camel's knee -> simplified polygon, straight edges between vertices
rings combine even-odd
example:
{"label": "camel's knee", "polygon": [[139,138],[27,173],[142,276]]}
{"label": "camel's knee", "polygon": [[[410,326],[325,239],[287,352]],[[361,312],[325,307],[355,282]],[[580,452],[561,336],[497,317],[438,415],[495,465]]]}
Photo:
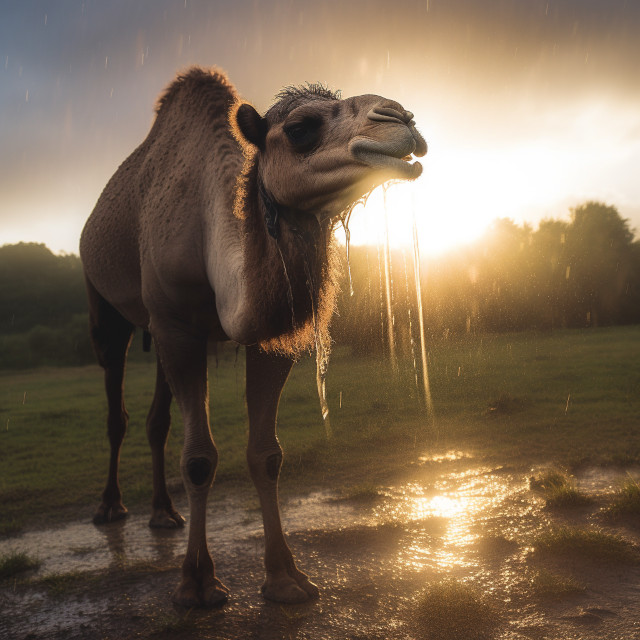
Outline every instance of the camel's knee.
{"label": "camel's knee", "polygon": [[251,475],[254,480],[267,479],[273,482],[277,482],[280,472],[283,459],[282,449],[278,445],[278,448],[267,452],[258,453],[251,450],[247,450],[247,459]]}
{"label": "camel's knee", "polygon": [[207,458],[201,457],[203,458],[191,458],[187,463],[187,473],[190,480],[194,485],[199,486],[205,484],[208,479],[211,478],[214,469],[212,461]]}
{"label": "camel's knee", "polygon": [[199,455],[193,454],[183,459],[182,469],[184,482],[195,489],[209,488],[213,483],[218,462],[218,456],[216,448],[214,447]]}

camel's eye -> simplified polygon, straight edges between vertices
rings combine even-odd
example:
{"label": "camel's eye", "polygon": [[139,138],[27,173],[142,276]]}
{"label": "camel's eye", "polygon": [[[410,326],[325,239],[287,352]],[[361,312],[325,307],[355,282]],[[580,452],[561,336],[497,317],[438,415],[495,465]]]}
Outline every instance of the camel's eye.
{"label": "camel's eye", "polygon": [[287,125],[284,128],[285,133],[290,141],[297,151],[303,152],[309,150],[316,145],[320,138],[320,132],[322,121],[318,119],[306,118],[304,120]]}

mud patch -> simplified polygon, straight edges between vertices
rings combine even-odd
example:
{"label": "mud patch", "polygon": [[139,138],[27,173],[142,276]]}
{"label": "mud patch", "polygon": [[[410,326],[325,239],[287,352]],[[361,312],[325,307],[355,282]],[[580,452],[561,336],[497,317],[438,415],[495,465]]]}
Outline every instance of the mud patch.
{"label": "mud patch", "polygon": [[[163,531],[148,529],[148,513],[133,513],[127,520],[96,528],[89,520],[50,530],[34,531],[0,542],[0,554],[23,552],[41,561],[37,573],[4,581],[0,585],[0,638],[184,638],[283,638],[362,639],[469,637],[418,613],[430,586],[450,580],[456,593],[476,592],[498,622],[486,627],[483,637],[511,639],[552,637],[590,639],[640,637],[640,567],[542,557],[533,550],[537,535],[563,523],[564,516],[545,509],[543,500],[527,486],[531,471],[484,466],[460,451],[436,457],[425,456],[407,476],[388,486],[375,486],[376,500],[345,499],[345,494],[326,490],[288,499],[283,506],[283,520],[299,565],[322,587],[319,602],[287,607],[264,602],[258,593],[262,578],[262,525],[254,493],[237,489],[223,496],[221,486],[210,503],[208,529],[218,575],[233,592],[227,607],[217,612],[176,612],[168,599],[179,577],[179,566],[186,547],[187,530]],[[577,477],[580,489],[606,497],[626,477],[626,470],[588,469]],[[575,526],[591,527],[597,521],[595,508],[579,512]],[[446,598],[441,610],[450,611]],[[186,504],[176,505],[186,514]]]}

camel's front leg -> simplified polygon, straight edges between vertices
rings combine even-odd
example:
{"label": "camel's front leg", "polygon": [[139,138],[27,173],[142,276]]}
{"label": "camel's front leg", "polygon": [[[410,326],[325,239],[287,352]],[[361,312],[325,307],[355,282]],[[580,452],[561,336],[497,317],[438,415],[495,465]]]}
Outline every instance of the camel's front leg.
{"label": "camel's front leg", "polygon": [[276,424],[277,410],[281,392],[292,366],[293,362],[286,357],[264,353],[255,345],[246,348],[247,371],[246,384],[250,429],[247,457],[251,474],[259,496],[263,517],[265,540],[265,558],[266,580],[262,588],[264,598],[285,603],[299,603],[318,596],[318,589],[305,574],[297,569],[291,552],[285,540],[280,519],[278,500],[278,478],[282,461],[282,451],[276,436]]}
{"label": "camel's front leg", "polygon": [[183,575],[181,583],[173,594],[173,601],[177,604],[190,608],[198,606],[218,606],[227,601],[228,589],[215,577],[213,561],[209,553],[206,537],[206,507],[209,490],[213,483],[218,456],[209,428],[206,347],[206,336],[189,335],[178,326],[168,327],[154,326],[154,336],[163,368],[172,391],[180,407],[184,424],[184,443],[181,461],[181,467],[184,485],[189,499],[190,513],[188,544],[182,571]]}

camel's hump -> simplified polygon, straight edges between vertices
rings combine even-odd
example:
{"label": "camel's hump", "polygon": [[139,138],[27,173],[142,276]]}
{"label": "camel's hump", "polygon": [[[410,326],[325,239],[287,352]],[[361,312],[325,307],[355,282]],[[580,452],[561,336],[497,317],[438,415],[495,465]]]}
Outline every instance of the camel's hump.
{"label": "camel's hump", "polygon": [[215,67],[207,68],[193,66],[178,73],[176,77],[160,96],[157,101],[155,108],[156,113],[159,114],[173,104],[179,96],[196,98],[200,96],[215,94],[229,103],[237,98],[235,89],[224,71]]}

